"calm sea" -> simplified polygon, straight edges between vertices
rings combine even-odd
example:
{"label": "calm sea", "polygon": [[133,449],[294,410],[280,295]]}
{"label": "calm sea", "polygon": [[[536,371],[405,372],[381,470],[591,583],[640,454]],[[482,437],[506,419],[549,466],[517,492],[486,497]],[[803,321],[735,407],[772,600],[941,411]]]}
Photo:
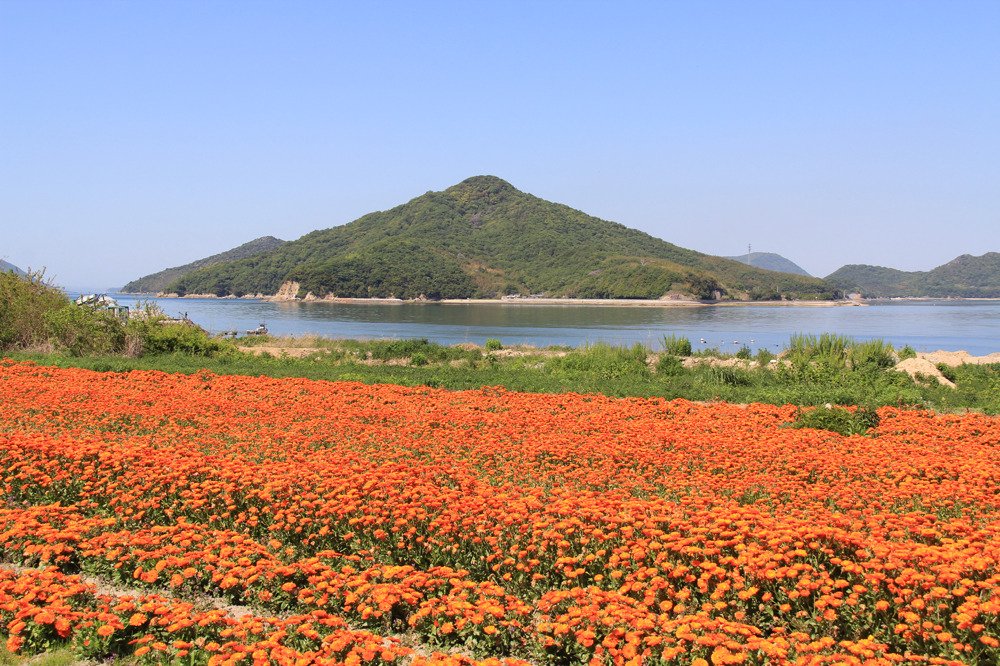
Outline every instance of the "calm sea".
{"label": "calm sea", "polygon": [[578,346],[599,341],[625,346],[638,342],[657,348],[664,335],[674,334],[689,337],[696,348],[715,348],[731,352],[745,345],[754,350],[763,347],[773,350],[783,348],[794,333],[820,334],[828,331],[861,340],[880,338],[898,347],[908,344],[920,351],[965,350],[978,355],[1000,351],[1000,301],[913,301],[880,303],[863,307],[728,306],[724,307],[621,307],[566,305],[480,304],[404,304],[281,303],[236,299],[156,299],[114,294],[121,304],[133,306],[142,301],[152,301],[171,317],[185,315],[214,334],[231,329],[241,333],[264,323],[273,335],[315,334],[335,338],[424,338],[446,344],[469,342],[481,344],[488,338],[499,338],[504,344],[559,345]]}

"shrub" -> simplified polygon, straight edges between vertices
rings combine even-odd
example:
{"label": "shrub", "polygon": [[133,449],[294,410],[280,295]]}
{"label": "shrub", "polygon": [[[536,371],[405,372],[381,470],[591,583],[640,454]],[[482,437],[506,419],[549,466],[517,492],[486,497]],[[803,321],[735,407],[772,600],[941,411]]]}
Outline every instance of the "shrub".
{"label": "shrub", "polygon": [[426,355],[420,352],[412,354],[410,361],[411,365],[416,366],[423,366],[428,364],[428,359]]}
{"label": "shrub", "polygon": [[97,355],[105,355],[117,353],[124,349],[126,338],[125,329],[120,320],[109,313],[72,304],[68,304],[59,309],[46,312],[43,316],[49,339],[58,347],[64,349],[74,356]]}
{"label": "shrub", "polygon": [[863,407],[859,407],[853,411],[840,407],[828,407],[824,406],[806,410],[800,410],[794,421],[788,424],[791,428],[811,428],[832,431],[846,436],[853,434],[863,435],[879,424],[879,417],[876,411]]}
{"label": "shrub", "polygon": [[769,365],[771,361],[775,359],[775,355],[766,348],[759,348],[756,356],[756,360],[760,368],[761,367],[765,367]]}
{"label": "shrub", "polygon": [[903,348],[898,351],[898,356],[900,360],[903,360],[911,358],[915,358],[917,354],[916,350],[911,346],[907,344]]}
{"label": "shrub", "polygon": [[711,370],[711,375],[715,381],[728,386],[749,386],[753,384],[753,374],[747,370],[741,368],[726,366],[721,367],[713,367]]}
{"label": "shrub", "polygon": [[34,272],[22,277],[10,272],[0,272],[0,350],[21,349],[44,343],[49,339],[49,326],[46,321],[45,315],[71,305],[70,299],[44,279],[44,272]]}
{"label": "shrub", "polygon": [[500,339],[494,338],[490,338],[486,340],[484,348],[487,352],[501,350],[503,346]]}
{"label": "shrub", "polygon": [[787,352],[790,360],[796,365],[802,365],[814,362],[834,367],[839,367],[845,364],[847,357],[847,350],[852,346],[853,342],[850,337],[827,333],[823,333],[819,337],[807,334],[796,334],[791,337]]}
{"label": "shrub", "polygon": [[892,346],[880,339],[876,339],[854,344],[848,349],[848,358],[852,369],[856,370],[865,368],[878,369],[885,369],[893,367],[896,363],[898,358]]}
{"label": "shrub", "polygon": [[685,337],[678,337],[673,334],[663,337],[662,343],[664,354],[675,356],[686,357],[692,355],[692,346],[690,340]]}
{"label": "shrub", "polygon": [[657,374],[668,376],[676,376],[682,374],[684,370],[683,363],[679,357],[672,354],[662,353],[657,361],[656,370]]}
{"label": "shrub", "polygon": [[189,324],[162,323],[156,320],[146,321],[144,326],[135,326],[130,329],[138,333],[142,340],[143,353],[158,354],[179,352],[203,356],[213,356],[221,352],[232,349],[231,345],[211,337],[202,328]]}
{"label": "shrub", "polygon": [[630,376],[641,376],[650,374],[646,361],[649,350],[639,343],[630,348],[614,347],[603,342],[570,351],[565,357],[550,360],[550,367],[573,372],[593,374],[602,378],[615,379]]}
{"label": "shrub", "polygon": [[958,378],[954,368],[953,367],[943,363],[936,364],[936,366],[939,371],[945,378],[954,383]]}
{"label": "shrub", "polygon": [[744,344],[739,351],[735,355],[738,359],[749,360],[752,358],[752,353],[749,347]]}

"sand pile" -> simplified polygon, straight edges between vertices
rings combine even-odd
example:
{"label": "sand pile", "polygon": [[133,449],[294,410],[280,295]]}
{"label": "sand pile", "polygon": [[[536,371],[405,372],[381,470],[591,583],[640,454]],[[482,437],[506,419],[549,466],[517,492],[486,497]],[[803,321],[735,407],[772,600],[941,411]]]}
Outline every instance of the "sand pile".
{"label": "sand pile", "polygon": [[927,359],[927,358],[918,357],[906,359],[900,362],[895,366],[895,370],[906,373],[916,380],[921,377],[935,379],[938,383],[955,389],[955,384],[946,378],[936,366],[936,364]]}

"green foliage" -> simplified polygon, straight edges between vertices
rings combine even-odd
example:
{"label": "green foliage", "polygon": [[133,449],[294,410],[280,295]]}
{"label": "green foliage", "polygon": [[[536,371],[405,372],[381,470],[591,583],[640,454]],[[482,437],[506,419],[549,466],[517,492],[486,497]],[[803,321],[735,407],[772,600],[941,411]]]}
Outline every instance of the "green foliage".
{"label": "green foliage", "polygon": [[876,411],[863,407],[850,410],[840,407],[823,406],[805,410],[799,410],[795,420],[788,425],[793,428],[811,428],[832,431],[846,436],[853,434],[864,435],[879,425],[879,417]]}
{"label": "green foliage", "polygon": [[747,387],[753,385],[755,376],[751,371],[745,368],[730,366],[710,367],[710,372],[717,383],[732,387]]}
{"label": "green foliage", "polygon": [[749,360],[753,357],[751,349],[748,346],[744,345],[736,352],[735,357],[744,360]]}
{"label": "green foliage", "polygon": [[662,343],[663,353],[667,355],[682,357],[688,357],[692,355],[692,346],[690,340],[686,337],[679,337],[673,334],[663,336]]}
{"label": "green foliage", "polygon": [[891,344],[887,343],[880,339],[874,339],[869,341],[852,343],[848,351],[848,360],[852,368],[856,370],[862,370],[866,368],[882,370],[893,367],[896,363],[898,358]]}
{"label": "green foliage", "polygon": [[684,370],[683,363],[679,356],[663,352],[657,360],[656,369],[656,374],[664,376],[677,376],[683,374]]}
{"label": "green foliage", "polygon": [[445,298],[470,298],[475,291],[475,284],[453,257],[425,249],[415,243],[395,240],[377,243],[360,253],[321,262],[305,264],[289,272],[288,279],[300,283],[300,294],[312,293],[319,298],[329,295],[354,298],[387,297],[410,299],[422,297],[434,300]]}
{"label": "green foliage", "polygon": [[824,333],[819,336],[804,334],[795,334],[791,337],[787,352],[787,358],[796,366],[801,366],[811,363],[816,363],[830,367],[842,367],[846,364],[848,348],[854,343],[849,337],[828,333]]}
{"label": "green foliage", "polygon": [[46,343],[49,337],[49,327],[45,316],[71,305],[69,299],[60,291],[46,281],[43,272],[32,273],[25,276],[20,276],[12,272],[0,272],[0,350],[23,349]]}
{"label": "green foliage", "polygon": [[68,304],[57,310],[52,310],[43,314],[50,341],[59,348],[64,349],[73,356],[94,355],[104,355],[117,353],[123,349],[125,342],[125,329],[121,321],[109,313],[72,304]]}
{"label": "green foliage", "polygon": [[756,359],[759,367],[765,367],[769,365],[771,361],[775,359],[775,355],[766,348],[761,348],[757,350]]}
{"label": "green foliage", "polygon": [[54,647],[40,654],[29,657],[10,653],[4,646],[6,638],[0,635],[0,666],[72,666],[82,663],[70,647]]}
{"label": "green foliage", "polygon": [[955,382],[958,376],[955,368],[944,363],[940,363],[935,366],[943,376],[950,381]]}
{"label": "green foliage", "polygon": [[164,323],[155,321],[142,329],[143,353],[152,354],[159,354],[180,352],[197,356],[212,356],[225,352],[231,352],[235,349],[227,342],[210,337],[205,331],[194,325],[186,324]]}
{"label": "green foliage", "polygon": [[636,344],[630,348],[616,347],[603,343],[597,343],[569,352],[565,357],[550,359],[549,366],[570,374],[590,374],[601,378],[616,379],[631,376],[648,376],[649,370],[646,361],[649,350],[641,344]]}
{"label": "green foliage", "polygon": [[973,364],[964,364],[954,368],[944,368],[948,371],[946,376],[957,385],[954,389],[942,386],[935,381],[922,389],[928,394],[928,401],[942,409],[957,410],[974,406],[989,414],[1000,415],[1000,364],[977,365]]}
{"label": "green foliage", "polygon": [[439,298],[543,293],[554,297],[659,298],[670,290],[710,299],[716,294],[751,293],[831,298],[836,290],[821,280],[764,270],[679,247],[649,235],[519,191],[499,178],[483,176],[469,179],[442,192],[429,192],[389,211],[372,213],[343,226],[313,232],[270,251],[188,272],[167,288],[180,293],[248,294],[275,293],[285,280],[298,280],[303,294],[350,296],[386,296]]}
{"label": "green foliage", "polygon": [[360,357],[384,362],[399,359],[410,359],[412,365],[421,365],[433,362],[437,363],[458,360],[475,360],[481,357],[481,353],[477,350],[467,350],[456,347],[452,347],[429,341],[425,338],[417,339],[402,339],[376,340],[363,342],[345,341],[347,348],[351,349]]}
{"label": "green foliage", "polygon": [[496,338],[490,338],[485,341],[484,349],[488,352],[501,350],[503,347],[501,340]]}
{"label": "green foliage", "polygon": [[903,348],[898,351],[899,360],[905,360],[911,358],[915,358],[917,354],[916,350],[911,346],[907,344]]}

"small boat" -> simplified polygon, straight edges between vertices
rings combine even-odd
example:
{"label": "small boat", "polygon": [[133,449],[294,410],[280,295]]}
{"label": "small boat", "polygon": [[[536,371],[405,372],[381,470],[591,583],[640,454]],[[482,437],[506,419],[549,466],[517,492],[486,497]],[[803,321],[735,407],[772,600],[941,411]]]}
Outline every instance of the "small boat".
{"label": "small boat", "polygon": [[245,331],[247,335],[268,335],[268,330],[265,325],[266,324],[262,323],[255,329]]}

